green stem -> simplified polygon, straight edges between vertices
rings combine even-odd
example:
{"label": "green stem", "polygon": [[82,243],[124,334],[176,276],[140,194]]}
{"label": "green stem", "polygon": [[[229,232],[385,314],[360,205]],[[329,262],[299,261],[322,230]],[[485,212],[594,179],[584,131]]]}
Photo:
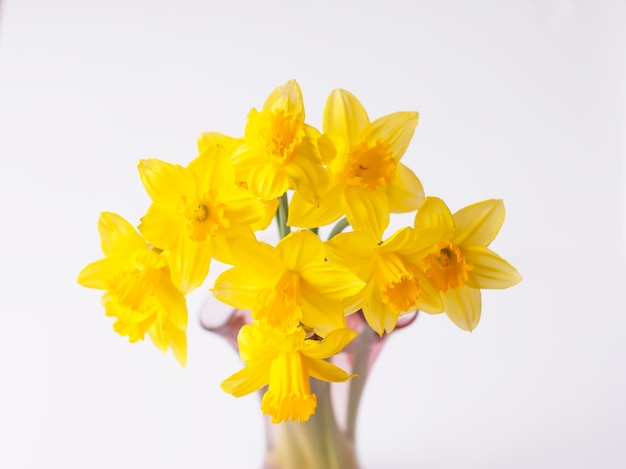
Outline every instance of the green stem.
{"label": "green stem", "polygon": [[286,192],[279,198],[279,204],[278,209],[276,213],[276,218],[280,239],[282,239],[287,236],[290,232],[290,228],[287,224],[289,199]]}
{"label": "green stem", "polygon": [[343,217],[344,218],[340,219],[332,229],[330,234],[329,235],[328,240],[332,239],[334,236],[340,233],[351,224],[347,221],[347,218]]}
{"label": "green stem", "polygon": [[346,426],[346,435],[351,441],[355,440],[357,414],[363,390],[367,381],[369,369],[370,352],[369,347],[370,347],[371,335],[376,333],[370,328],[366,326],[356,340],[353,367],[352,372],[358,375],[358,377],[351,379],[348,397],[348,402]]}

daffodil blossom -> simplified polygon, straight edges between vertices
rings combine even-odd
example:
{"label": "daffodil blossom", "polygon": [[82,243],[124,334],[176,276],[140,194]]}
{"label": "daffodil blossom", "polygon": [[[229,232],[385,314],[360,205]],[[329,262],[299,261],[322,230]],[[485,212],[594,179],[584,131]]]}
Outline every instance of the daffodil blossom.
{"label": "daffodil blossom", "polygon": [[184,297],[171,282],[166,254],[149,246],[129,223],[117,214],[105,212],[100,215],[98,226],[105,257],[86,266],[79,274],[78,283],[86,287],[105,290],[102,301],[107,315],[115,317],[114,330],[123,336],[128,336],[131,343],[142,340],[147,332],[156,346],[165,352],[170,347],[177,359],[183,366],[186,361],[186,341],[187,309]]}
{"label": "daffodil blossom", "polygon": [[238,147],[233,156],[238,177],[244,177],[248,188],[263,200],[275,199],[281,196],[289,189],[295,189],[304,199],[313,204],[318,204],[320,195],[326,188],[328,181],[327,171],[324,167],[317,144],[320,132],[305,123],[305,112],[300,88],[295,80],[291,80],[282,86],[274,90],[267,98],[261,111],[254,109],[250,111],[244,134],[243,144]]}
{"label": "daffodil blossom", "polygon": [[324,359],[336,354],[340,351],[356,337],[356,332],[345,328],[338,329],[330,333],[322,340],[307,339],[307,332],[301,327],[297,327],[287,334],[259,323],[243,326],[239,333],[238,340],[241,359],[246,366],[222,382],[221,386],[223,390],[237,397],[254,392],[266,385],[269,385],[263,396],[261,407],[263,412],[270,415],[273,423],[291,420],[305,421],[314,413],[317,405],[316,396],[310,392],[310,377],[325,381],[342,382],[354,377]]}
{"label": "daffodil blossom", "polygon": [[432,313],[441,312],[443,305],[439,294],[418,264],[411,262],[411,258],[427,252],[448,234],[449,230],[445,228],[428,228],[417,231],[409,226],[396,231],[388,240],[380,243],[368,232],[351,232],[339,234],[327,242],[328,259],[350,268],[367,284],[366,288],[350,299],[354,310],[361,309],[370,327],[382,336],[384,332],[391,333],[395,328],[399,315],[417,309],[428,311]]}
{"label": "daffodil blossom", "polygon": [[365,283],[345,267],[325,261],[326,253],[323,242],[314,234],[306,229],[292,233],[280,241],[276,247],[255,240],[241,239],[237,240],[239,249],[235,255],[234,267],[219,275],[212,290],[217,299],[237,308],[251,310],[254,319],[268,322],[274,328],[290,329],[302,322],[322,336],[334,329],[345,327],[345,314],[354,312],[349,305],[343,305],[341,301],[354,295],[364,287]]}
{"label": "daffodil blossom", "polygon": [[446,239],[439,242],[422,260],[427,275],[441,294],[446,314],[456,325],[465,330],[472,331],[479,323],[481,312],[481,296],[480,289],[499,289],[511,287],[521,281],[521,277],[517,270],[488,247],[497,234],[504,220],[504,206],[501,200],[487,200],[465,207],[452,215],[445,203],[440,198],[428,197],[416,215],[414,225],[416,229],[431,227],[445,227],[451,231],[451,235]]}
{"label": "daffodil blossom", "polygon": [[298,193],[294,194],[291,204],[288,223],[292,226],[311,228],[332,223],[344,214],[355,230],[367,231],[380,240],[382,232],[389,222],[389,214],[416,210],[423,201],[424,195],[421,182],[400,160],[408,147],[418,121],[418,112],[398,112],[387,115],[370,122],[366,112],[361,103],[348,91],[338,89],[331,92],[326,104],[323,127],[324,136],[319,144],[331,175],[329,187],[319,206],[313,205]]}
{"label": "daffodil blossom", "polygon": [[228,262],[231,255],[229,237],[238,236],[254,237],[250,225],[264,217],[265,207],[253,194],[236,184],[232,161],[222,145],[208,146],[187,168],[153,159],[139,161],[139,170],[143,184],[153,202],[141,222],[139,229],[147,241],[161,249],[168,251],[173,283],[186,295],[204,282],[212,257]]}

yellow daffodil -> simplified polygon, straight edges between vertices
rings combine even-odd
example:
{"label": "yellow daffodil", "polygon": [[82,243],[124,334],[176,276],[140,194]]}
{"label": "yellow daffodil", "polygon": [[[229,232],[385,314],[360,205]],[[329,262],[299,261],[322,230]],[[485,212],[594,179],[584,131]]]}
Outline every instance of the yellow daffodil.
{"label": "yellow daffodil", "polygon": [[325,190],[328,182],[328,176],[317,147],[318,131],[305,123],[305,112],[300,87],[294,79],[270,93],[261,111],[253,109],[249,113],[244,135],[244,142],[233,155],[237,173],[245,178],[248,188],[263,200],[275,199],[281,196],[289,189],[295,189],[307,201],[316,205],[319,201],[320,192]]}
{"label": "yellow daffodil", "polygon": [[481,311],[481,296],[480,289],[501,289],[515,285],[522,279],[517,270],[488,247],[497,234],[504,220],[505,209],[501,200],[488,200],[465,207],[453,215],[442,200],[434,197],[428,197],[417,213],[415,219],[415,228],[442,227],[450,229],[452,233],[448,239],[440,241],[423,259],[426,274],[441,293],[443,299],[445,312],[456,325],[465,330],[473,330],[479,322]]}
{"label": "yellow daffodil", "polygon": [[106,212],[101,214],[98,225],[105,257],[85,267],[79,274],[78,283],[86,287],[104,290],[103,303],[107,315],[115,317],[114,330],[123,336],[128,336],[131,343],[142,340],[147,332],[157,347],[164,351],[171,348],[177,360],[184,366],[186,359],[186,341],[187,309],[184,297],[171,282],[167,259],[164,253],[149,246],[126,220],[113,213]]}
{"label": "yellow daffodil", "polygon": [[276,247],[260,242],[242,238],[237,241],[239,249],[234,257],[234,267],[224,272],[217,278],[212,291],[218,299],[237,308],[251,310],[254,320],[264,321],[275,328],[290,329],[301,323],[323,335],[334,329],[345,327],[345,313],[354,312],[343,307],[342,300],[354,295],[366,285],[347,268],[325,261],[326,253],[323,242],[314,234],[306,229],[292,233],[280,241]]}
{"label": "yellow daffodil", "polygon": [[398,112],[387,115],[370,122],[366,112],[361,103],[348,91],[338,89],[331,92],[326,104],[323,127],[324,136],[320,143],[331,177],[328,191],[318,207],[313,205],[298,193],[294,194],[291,204],[288,223],[292,226],[311,228],[332,223],[344,214],[355,230],[367,231],[380,240],[383,229],[389,223],[389,212],[398,213],[416,210],[423,201],[424,196],[421,183],[411,170],[399,162],[409,144],[418,121],[418,112]]}
{"label": "yellow daffodil", "polygon": [[451,232],[445,228],[428,228],[417,231],[408,226],[397,231],[387,240],[381,243],[368,232],[351,232],[339,234],[327,242],[328,259],[350,268],[368,285],[351,300],[353,310],[361,309],[370,327],[382,336],[384,332],[391,333],[395,328],[399,315],[417,309],[428,311],[432,313],[441,312],[443,305],[439,294],[418,264],[411,261],[412,257],[424,255]]}
{"label": "yellow daffodil", "polygon": [[331,382],[343,382],[353,377],[334,365],[324,360],[340,351],[357,336],[356,332],[345,328],[334,330],[322,340],[307,339],[307,332],[299,326],[287,334],[259,323],[241,327],[238,338],[240,356],[246,366],[222,382],[221,386],[223,390],[237,397],[254,392],[266,385],[269,385],[263,396],[261,408],[263,412],[271,416],[273,424],[289,420],[306,421],[316,411],[316,396],[310,392],[310,377]]}
{"label": "yellow daffodil", "polygon": [[231,248],[229,237],[237,235],[254,237],[249,225],[258,221],[264,216],[265,208],[252,193],[236,185],[233,164],[224,147],[220,145],[210,145],[186,168],[154,159],[140,161],[139,168],[142,182],[152,200],[152,204],[141,221],[139,228],[145,239],[153,245],[168,252],[173,282],[182,293],[187,294],[202,284],[209,270],[211,257],[229,262]]}

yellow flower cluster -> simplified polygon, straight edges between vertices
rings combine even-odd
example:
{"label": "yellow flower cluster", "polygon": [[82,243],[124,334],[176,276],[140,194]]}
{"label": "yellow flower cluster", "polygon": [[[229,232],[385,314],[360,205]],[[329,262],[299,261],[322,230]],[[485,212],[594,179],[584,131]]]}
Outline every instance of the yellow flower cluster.
{"label": "yellow flower cluster", "polygon": [[[114,329],[134,342],[148,335],[161,350],[172,349],[178,361],[185,365],[187,313],[184,296],[203,284],[213,259],[233,266],[218,276],[211,292],[224,303],[252,312],[253,323],[242,327],[237,341],[244,367],[222,383],[223,390],[239,397],[267,386],[261,408],[276,422],[308,419],[316,410],[316,396],[310,391],[309,378],[337,382],[354,377],[325,360],[341,351],[357,334],[346,327],[345,316],[361,311],[370,327],[380,335],[394,331],[399,316],[418,309],[432,314],[444,312],[460,329],[471,330],[478,326],[481,310],[481,288],[508,288],[522,279],[516,269],[488,248],[504,221],[504,207],[501,200],[486,200],[452,213],[440,198],[426,197],[419,179],[401,162],[418,122],[417,112],[396,112],[371,121],[361,103],[350,93],[340,88],[329,93],[321,132],[307,123],[300,87],[293,79],[270,93],[261,110],[251,109],[242,139],[211,132],[201,134],[198,143],[199,155],[186,167],[151,159],[139,161],[140,178],[152,201],[137,231],[118,215],[103,212],[99,225],[104,258],[88,265],[79,275],[80,285],[103,290],[106,314],[116,317]],[[414,226],[403,227],[383,240],[392,213],[416,212]],[[266,228],[275,216],[282,239],[274,246],[258,241],[253,232]],[[325,243],[317,234],[319,228],[337,222]]]}

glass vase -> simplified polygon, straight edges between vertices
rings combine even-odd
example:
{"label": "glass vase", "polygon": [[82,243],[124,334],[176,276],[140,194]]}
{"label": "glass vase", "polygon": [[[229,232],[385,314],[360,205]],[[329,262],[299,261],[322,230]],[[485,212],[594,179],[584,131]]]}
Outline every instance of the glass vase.
{"label": "glass vase", "polygon": [[[356,469],[360,468],[355,441],[358,410],[364,388],[371,369],[389,335],[378,336],[366,323],[363,314],[359,311],[347,317],[347,326],[360,334],[342,352],[332,357],[331,361],[347,372],[358,376],[344,383],[332,383],[311,379],[311,392],[316,394],[317,402],[316,412],[305,422],[289,421],[274,425],[269,416],[265,416],[266,449],[262,469]],[[203,306],[200,317],[202,326],[226,340],[238,352],[237,337],[240,327],[251,322],[250,312],[229,308],[211,298]],[[414,313],[400,317],[396,330],[406,327],[418,316]],[[265,391],[264,387],[260,392],[261,397]]]}

